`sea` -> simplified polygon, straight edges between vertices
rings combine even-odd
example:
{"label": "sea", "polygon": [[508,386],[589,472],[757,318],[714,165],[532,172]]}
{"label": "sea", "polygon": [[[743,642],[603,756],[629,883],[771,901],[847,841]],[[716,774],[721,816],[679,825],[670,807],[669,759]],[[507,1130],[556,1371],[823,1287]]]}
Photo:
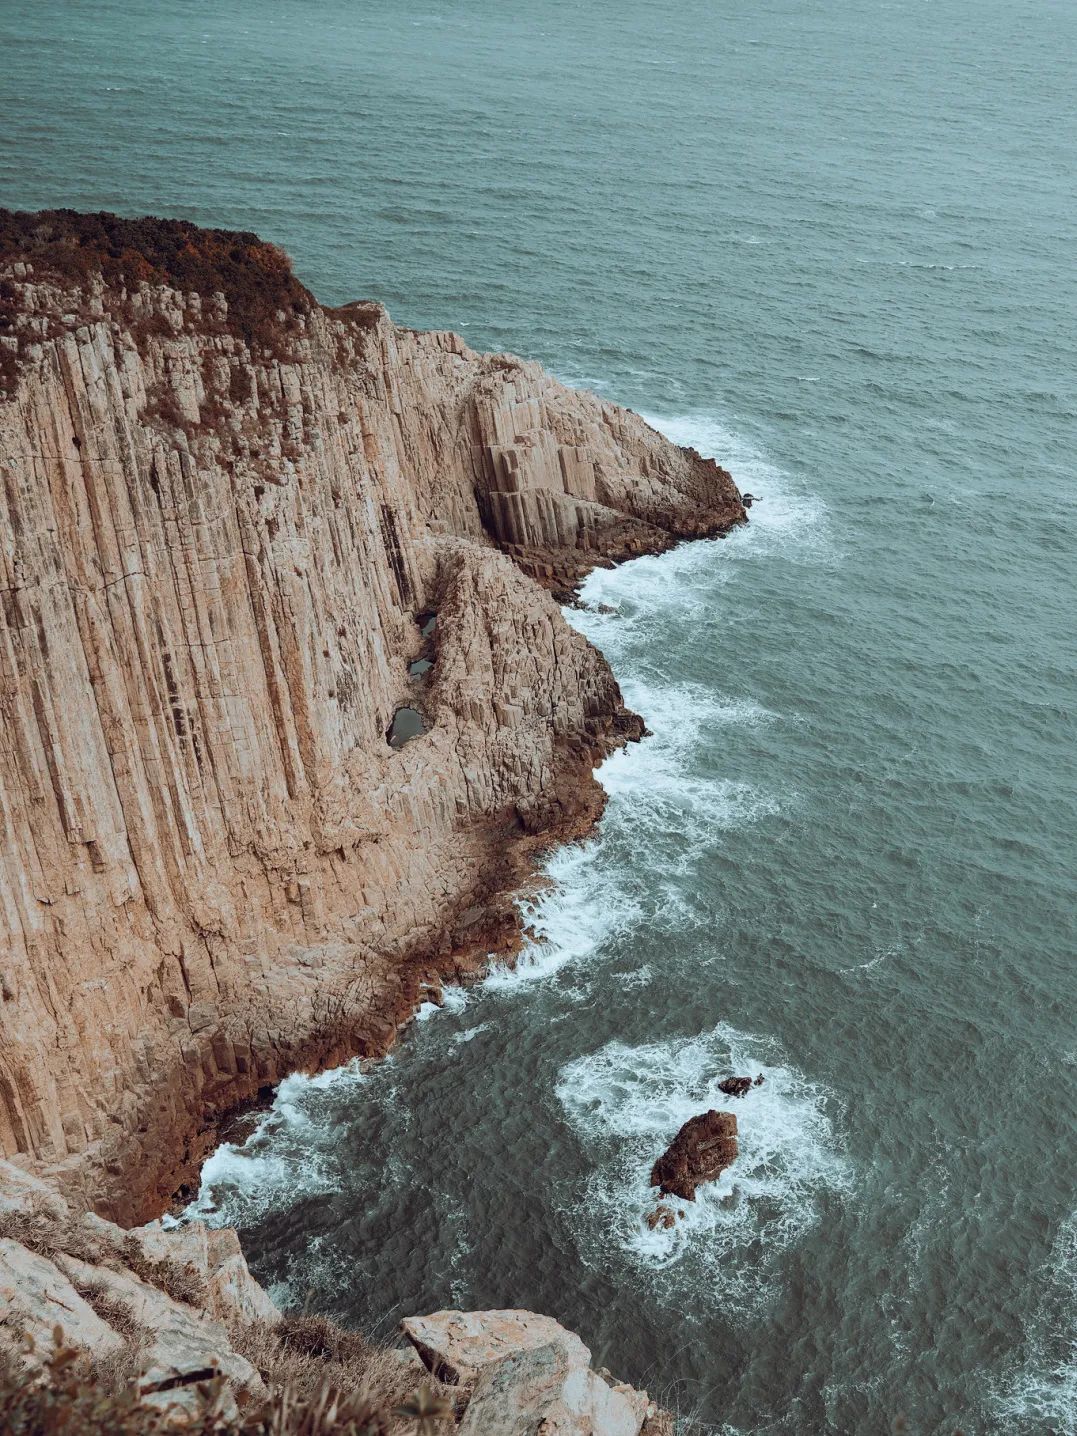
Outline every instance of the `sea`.
{"label": "sea", "polygon": [[[474,346],[537,358],[564,380],[638,409],[673,439],[716,457],[758,501],[737,533],[592,575],[567,619],[601,648],[653,735],[602,765],[609,809],[592,840],[551,854],[547,888],[524,904],[532,937],[521,964],[425,1009],[388,1061],[284,1081],[269,1112],[208,1160],[192,1214],[238,1226],[253,1269],[283,1303],[388,1336],[401,1316],[446,1306],[535,1308],[578,1331],[601,1363],[717,1436],[812,1436],[816,1433],[1072,1433],[1077,1431],[1077,724],[1074,717],[1077,614],[1077,7],[1072,0],[527,0],[174,0],[0,0],[0,204],[162,214],[254,231],[281,244],[323,302],[377,297],[403,325],[456,329]],[[686,1117],[712,1106],[737,1110],[741,1156],[667,1231],[647,1229],[649,1167]],[[716,1090],[730,1073],[765,1077],[736,1103]]]}

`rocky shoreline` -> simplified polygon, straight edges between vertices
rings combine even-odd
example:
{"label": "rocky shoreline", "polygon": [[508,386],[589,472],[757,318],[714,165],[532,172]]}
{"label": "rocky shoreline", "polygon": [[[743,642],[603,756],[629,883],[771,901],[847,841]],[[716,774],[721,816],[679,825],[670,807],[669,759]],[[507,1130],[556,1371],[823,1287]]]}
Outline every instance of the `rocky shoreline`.
{"label": "rocky shoreline", "polygon": [[[455,335],[402,331],[373,303],[324,310],[294,278],[282,255],[256,239],[176,223],[56,214],[0,218],[0,335],[7,385],[0,426],[5,743],[0,778],[7,837],[0,866],[0,915],[7,952],[0,1017],[0,1154],[54,1175],[74,1199],[128,1223],[154,1216],[201,1161],[220,1117],[294,1071],[387,1051],[425,993],[520,945],[514,896],[547,846],[587,833],[603,808],[594,764],[639,731],[602,656],[568,627],[548,590],[567,591],[591,568],[744,521],[733,480],[711,461],[675,447],[629,412],[558,384],[533,363],[473,353]],[[394,711],[416,694],[407,666],[424,647],[417,616],[438,613],[435,659],[418,699],[430,731],[398,752],[384,738]]]}
{"label": "rocky shoreline", "polygon": [[580,1339],[550,1318],[526,1311],[438,1312],[402,1320],[399,1345],[376,1345],[319,1317],[285,1317],[250,1274],[233,1230],[212,1230],[199,1221],[167,1232],[156,1221],[128,1231],[93,1214],[73,1212],[54,1187],[0,1160],[0,1427],[19,1436],[64,1429],[85,1436],[150,1436],[184,1430],[207,1436],[403,1436],[452,1428],[467,1436],[522,1436],[540,1429],[552,1436],[672,1436],[673,1419],[646,1394],[593,1367],[591,1353]]}
{"label": "rocky shoreline", "polygon": [[74,1209],[129,1226],[155,1217],[191,1184],[226,1115],[263,1099],[286,1074],[387,1053],[422,1001],[522,946],[518,898],[551,845],[587,835],[604,808],[593,768],[615,748],[642,735],[603,657],[564,621],[559,605],[593,567],[724,532],[747,516],[731,477],[712,461],[670,443],[631,412],[559,384],[533,363],[471,351],[456,335],[402,330],[373,302],[326,309],[296,280],[285,257],[255,236],[60,211],[31,216],[0,211],[0,812],[5,839],[0,856],[0,1157],[51,1182]]}

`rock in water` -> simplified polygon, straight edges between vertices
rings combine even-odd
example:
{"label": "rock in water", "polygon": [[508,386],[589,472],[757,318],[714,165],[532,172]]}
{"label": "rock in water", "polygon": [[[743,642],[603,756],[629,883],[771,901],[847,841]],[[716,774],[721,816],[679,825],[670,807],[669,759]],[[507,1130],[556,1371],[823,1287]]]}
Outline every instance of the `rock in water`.
{"label": "rock in water", "polygon": [[744,1076],[735,1076],[726,1079],[718,1084],[718,1088],[723,1094],[735,1097],[743,1097],[752,1087],[752,1079]]}
{"label": "rock in water", "polygon": [[737,1120],[734,1114],[711,1110],[690,1119],[682,1127],[667,1150],[653,1166],[650,1185],[659,1187],[662,1194],[694,1201],[696,1188],[700,1183],[716,1180],[738,1155]]}

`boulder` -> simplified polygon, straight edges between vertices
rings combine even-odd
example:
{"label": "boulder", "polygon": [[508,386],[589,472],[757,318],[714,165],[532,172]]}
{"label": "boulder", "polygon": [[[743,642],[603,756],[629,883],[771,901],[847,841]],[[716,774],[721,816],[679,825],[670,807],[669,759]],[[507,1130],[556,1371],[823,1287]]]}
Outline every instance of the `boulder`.
{"label": "boulder", "polygon": [[440,1380],[451,1385],[471,1385],[483,1368],[513,1353],[548,1346],[561,1346],[570,1365],[587,1368],[590,1362],[590,1352],[580,1338],[549,1317],[522,1310],[494,1310],[473,1312],[441,1311],[425,1316],[407,1317],[401,1323],[401,1329],[416,1349],[429,1371]]}
{"label": "boulder", "polygon": [[647,1227],[652,1231],[658,1228],[665,1230],[672,1229],[675,1225],[675,1216],[673,1210],[664,1204],[660,1203],[652,1211],[648,1213],[645,1219]]}
{"label": "boulder", "polygon": [[204,1222],[192,1222],[166,1230],[158,1220],[122,1233],[128,1242],[136,1242],[146,1260],[152,1263],[167,1263],[177,1269],[186,1271],[191,1277],[205,1279],[209,1274],[208,1232]]}
{"label": "boulder", "polygon": [[718,1084],[718,1090],[724,1094],[735,1097],[743,1097],[752,1087],[752,1079],[745,1076],[734,1076],[724,1080]]}
{"label": "boulder", "polygon": [[658,1186],[662,1195],[671,1195],[694,1201],[697,1186],[701,1183],[716,1180],[735,1159],[738,1153],[737,1120],[734,1114],[710,1110],[690,1119],[680,1129],[669,1148],[653,1165],[650,1181],[652,1186]]}
{"label": "boulder", "polygon": [[207,1302],[209,1311],[218,1319],[230,1324],[237,1322],[244,1324],[257,1321],[276,1326],[283,1316],[268,1294],[251,1274],[242,1253],[238,1252],[221,1262],[212,1269],[207,1281]]}
{"label": "boulder", "polygon": [[632,1402],[621,1391],[613,1389],[585,1364],[574,1363],[563,1342],[520,1349],[486,1365],[476,1377],[470,1400],[458,1430],[458,1436],[532,1436],[539,1431],[544,1436],[639,1436],[644,1418],[638,1399]]}
{"label": "boulder", "polygon": [[675,1422],[673,1414],[666,1410],[656,1407],[652,1408],[642,1426],[640,1436],[675,1436]]}

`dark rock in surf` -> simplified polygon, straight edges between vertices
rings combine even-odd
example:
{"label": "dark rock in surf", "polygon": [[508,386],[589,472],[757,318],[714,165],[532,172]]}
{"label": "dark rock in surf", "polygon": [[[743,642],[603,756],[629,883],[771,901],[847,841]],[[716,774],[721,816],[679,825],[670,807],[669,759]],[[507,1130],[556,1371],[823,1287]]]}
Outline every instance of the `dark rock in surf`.
{"label": "dark rock in surf", "polygon": [[695,1200],[695,1191],[699,1184],[717,1179],[738,1155],[737,1120],[735,1114],[710,1110],[690,1119],[682,1127],[667,1150],[655,1163],[651,1174],[650,1185],[659,1187],[661,1194],[677,1196],[687,1200]]}
{"label": "dark rock in surf", "polygon": [[743,1076],[735,1076],[726,1079],[718,1084],[718,1090],[727,1095],[739,1098],[747,1094],[753,1084],[751,1078]]}

